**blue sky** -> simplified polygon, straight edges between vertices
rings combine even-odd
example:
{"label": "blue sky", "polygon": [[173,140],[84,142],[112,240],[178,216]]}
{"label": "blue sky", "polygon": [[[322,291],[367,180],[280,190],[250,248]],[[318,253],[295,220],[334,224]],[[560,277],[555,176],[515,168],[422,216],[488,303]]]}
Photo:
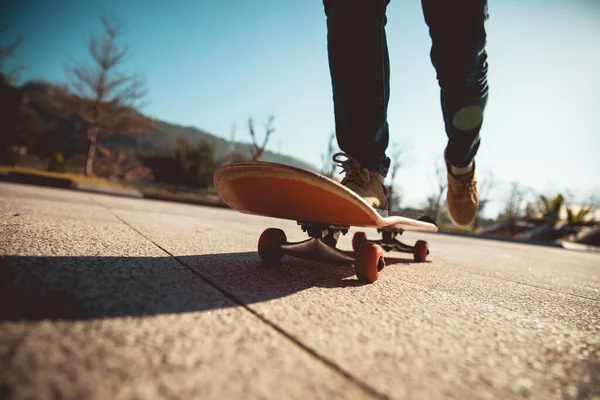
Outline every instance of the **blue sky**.
{"label": "blue sky", "polygon": [[[140,0],[55,1],[11,0],[3,4],[2,23],[10,25],[10,35],[24,35],[25,41],[19,51],[19,62],[26,66],[21,79],[39,79],[65,83],[64,66],[68,60],[87,60],[85,40],[90,33],[100,33],[99,13],[107,10],[127,22],[121,42],[131,48],[126,67],[144,74],[149,92],[143,112],[157,118],[202,129],[229,139],[232,125],[237,124],[236,140],[249,140],[245,122],[250,115],[260,121],[275,113],[276,131],[268,147],[319,165],[334,123],[326,48],[325,18],[321,1],[295,0],[144,1]],[[490,96],[482,133],[482,144],[476,161],[480,180],[493,173],[495,183],[488,215],[496,215],[513,182],[518,182],[536,193],[554,194],[567,190],[580,201],[600,192],[600,118],[600,3],[596,0],[507,0],[491,2],[488,38]],[[388,9],[387,31],[391,63],[391,97],[389,111],[391,139],[403,149],[403,161],[396,179],[404,194],[404,205],[420,205],[433,190],[435,165],[441,161],[446,139],[442,123],[437,82],[429,59],[430,41],[419,1],[392,0]]]}

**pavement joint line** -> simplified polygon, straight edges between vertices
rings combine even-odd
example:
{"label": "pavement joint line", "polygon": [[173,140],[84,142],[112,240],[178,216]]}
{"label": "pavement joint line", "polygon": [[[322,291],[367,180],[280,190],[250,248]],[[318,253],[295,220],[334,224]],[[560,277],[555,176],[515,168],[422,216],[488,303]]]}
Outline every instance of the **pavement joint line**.
{"label": "pavement joint line", "polygon": [[466,273],[480,276],[514,284],[521,285],[540,290],[548,291],[553,293],[558,294],[565,296],[573,297],[596,302],[600,302],[600,299],[597,299],[589,297],[576,294],[570,293],[565,292],[550,288],[535,285],[524,282],[493,276],[488,275],[483,273],[461,269],[461,271]]}
{"label": "pavement joint line", "polygon": [[148,237],[129,223],[108,207],[96,201],[92,198],[92,200],[113,214],[119,220],[142,237],[167,254],[207,284],[212,287],[224,296],[238,305],[285,338],[318,361],[341,375],[350,382],[354,384],[367,393],[379,399],[389,400],[390,397],[380,392],[358,379],[334,362],[324,357],[292,335],[251,308],[233,294],[220,287],[211,280],[200,274],[175,255]]}

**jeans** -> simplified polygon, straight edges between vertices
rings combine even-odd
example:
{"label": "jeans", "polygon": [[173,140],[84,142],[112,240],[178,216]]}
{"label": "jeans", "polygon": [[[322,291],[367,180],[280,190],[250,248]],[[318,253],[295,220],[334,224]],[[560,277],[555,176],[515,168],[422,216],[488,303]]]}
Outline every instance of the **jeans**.
{"label": "jeans", "polygon": [[[390,96],[389,73],[390,69],[385,26],[387,21],[386,10],[389,0],[324,0],[324,7],[327,20],[327,45],[332,86],[337,140],[340,149],[358,161],[362,166],[386,176],[390,165],[390,160],[385,153],[389,143],[389,128],[387,120],[387,110]],[[436,72],[441,94],[441,105],[448,141],[445,153],[446,160],[456,167],[466,166],[473,160],[479,147],[483,113],[488,99],[486,39],[485,22],[488,17],[487,0],[422,0],[422,8],[432,41],[431,60]]]}

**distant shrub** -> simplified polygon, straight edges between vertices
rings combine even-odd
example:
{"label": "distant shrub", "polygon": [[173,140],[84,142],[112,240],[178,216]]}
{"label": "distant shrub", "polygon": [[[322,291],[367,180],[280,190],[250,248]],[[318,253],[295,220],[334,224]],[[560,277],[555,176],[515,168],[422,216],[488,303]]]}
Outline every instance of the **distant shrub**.
{"label": "distant shrub", "polygon": [[0,153],[0,164],[4,164],[12,166],[16,166],[19,165],[23,158],[27,153],[27,147],[23,146],[10,146],[4,150],[5,151]]}
{"label": "distant shrub", "polygon": [[134,182],[139,181],[147,181],[155,179],[150,168],[139,165],[137,160],[133,157],[128,156],[123,150],[112,150],[103,146],[98,146],[99,156],[95,165],[95,170],[98,176],[106,177],[106,178],[118,181]]}
{"label": "distant shrub", "polygon": [[207,141],[202,141],[198,146],[194,147],[187,140],[183,139],[178,141],[174,156],[153,155],[149,155],[142,157],[142,161],[145,167],[149,168],[157,183],[158,182],[175,185],[179,185],[197,188],[208,188],[212,186],[213,176],[217,168],[217,163],[215,159],[213,145]]}
{"label": "distant shrub", "polygon": [[50,158],[48,169],[49,171],[56,172],[60,172],[64,173],[66,170],[65,163],[65,159],[62,153],[60,152],[54,152]]}

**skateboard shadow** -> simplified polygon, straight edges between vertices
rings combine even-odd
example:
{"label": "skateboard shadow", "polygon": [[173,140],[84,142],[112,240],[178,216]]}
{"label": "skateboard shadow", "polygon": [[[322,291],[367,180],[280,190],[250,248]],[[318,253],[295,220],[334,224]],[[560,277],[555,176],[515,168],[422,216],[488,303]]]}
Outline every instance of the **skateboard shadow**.
{"label": "skateboard shadow", "polygon": [[[355,277],[354,268],[331,265],[288,257],[284,257],[278,265],[264,263],[255,252],[189,256],[165,257],[54,257],[8,256],[0,257],[0,321],[57,319],[78,320],[119,317],[134,317],[199,311],[249,305],[289,296],[310,288],[350,288],[365,285]],[[386,257],[387,264],[408,263],[412,260]]]}

